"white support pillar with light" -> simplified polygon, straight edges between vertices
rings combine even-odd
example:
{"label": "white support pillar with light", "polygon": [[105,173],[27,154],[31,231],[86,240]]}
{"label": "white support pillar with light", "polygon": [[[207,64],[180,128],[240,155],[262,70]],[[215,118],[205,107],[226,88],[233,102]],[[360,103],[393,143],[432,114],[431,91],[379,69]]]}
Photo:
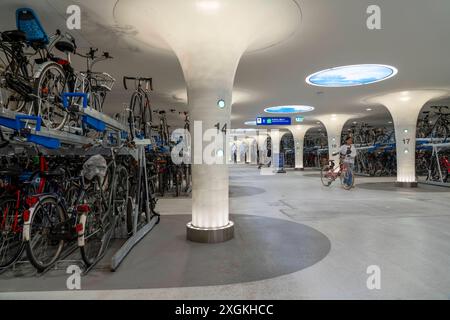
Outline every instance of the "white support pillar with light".
{"label": "white support pillar with light", "polygon": [[341,144],[341,137],[343,128],[347,121],[356,116],[353,115],[342,114],[334,114],[330,115],[323,116],[318,118],[319,121],[322,122],[326,129],[327,133],[328,141],[329,159],[334,160],[336,165],[338,165],[340,158],[339,154],[333,155],[335,153],[339,152]]}
{"label": "white support pillar with light", "polygon": [[[291,0],[268,1],[264,0],[138,0],[119,0],[114,7],[114,16],[118,24],[128,29],[134,28],[136,32],[132,36],[134,41],[141,41],[151,46],[171,50],[176,54],[182,68],[187,87],[188,103],[191,120],[198,133],[203,133],[216,127],[220,130],[230,129],[233,85],[237,67],[244,52],[266,48],[272,46],[289,37],[297,30],[301,19],[299,8],[296,2]],[[210,151],[218,164],[202,164],[203,149],[212,142],[204,142],[202,134],[196,134],[192,145],[194,163],[192,167],[192,221],[187,226],[187,239],[198,242],[220,242],[232,239],[234,232],[234,225],[229,218],[229,197],[228,166],[224,164],[228,158],[224,147],[217,146]]]}
{"label": "white support pillar with light", "polygon": [[292,133],[293,134],[295,150],[295,170],[298,171],[303,171],[304,169],[304,142],[305,136],[308,130],[312,128],[314,126],[304,125],[295,125],[288,128]]}
{"label": "white support pillar with light", "polygon": [[393,119],[396,140],[397,162],[397,186],[402,187],[417,187],[416,170],[415,166],[416,148],[416,132],[418,117],[421,110],[426,103],[431,100],[446,96],[449,93],[445,90],[412,90],[408,91],[396,92],[366,99],[368,103],[384,105],[389,111]]}

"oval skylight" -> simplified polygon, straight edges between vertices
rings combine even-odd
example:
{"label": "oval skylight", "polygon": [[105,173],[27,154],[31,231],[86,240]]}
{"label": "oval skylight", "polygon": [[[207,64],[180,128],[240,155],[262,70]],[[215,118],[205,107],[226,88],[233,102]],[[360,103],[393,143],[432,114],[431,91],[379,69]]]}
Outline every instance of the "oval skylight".
{"label": "oval skylight", "polygon": [[359,65],[343,66],[320,71],[311,75],[306,78],[306,82],[311,85],[325,87],[348,87],[366,85],[386,80],[395,76],[399,71],[394,67],[386,65],[372,64]]}
{"label": "oval skylight", "polygon": [[288,114],[303,113],[312,111],[316,108],[310,106],[294,105],[290,106],[279,106],[266,108],[264,111],[267,113],[276,114]]}

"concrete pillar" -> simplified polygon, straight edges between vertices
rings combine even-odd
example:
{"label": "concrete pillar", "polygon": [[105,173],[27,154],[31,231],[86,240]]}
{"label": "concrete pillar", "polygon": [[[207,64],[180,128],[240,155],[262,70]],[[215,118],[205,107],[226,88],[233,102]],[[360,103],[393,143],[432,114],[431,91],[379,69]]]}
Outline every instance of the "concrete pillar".
{"label": "concrete pillar", "polygon": [[326,128],[328,140],[329,158],[330,160],[334,160],[336,165],[340,164],[339,163],[340,156],[338,155],[333,156],[333,153],[339,152],[341,144],[341,139],[342,131],[344,126],[347,121],[356,116],[345,114],[333,114],[319,117],[318,120],[322,122]]}
{"label": "concrete pillar", "polygon": [[296,125],[289,127],[289,129],[293,135],[294,140],[295,152],[295,170],[298,171],[303,171],[304,169],[304,142],[305,136],[308,130],[312,128],[314,126],[304,125]]}
{"label": "concrete pillar", "polygon": [[230,120],[232,100],[232,92],[236,70],[241,57],[247,51],[258,50],[275,44],[289,37],[298,27],[300,20],[299,9],[295,2],[288,0],[267,1],[263,0],[229,0],[225,1],[213,0],[130,0],[117,2],[114,8],[114,16],[118,24],[136,31],[130,38],[158,47],[171,50],[176,54],[182,68],[187,87],[189,112],[196,131],[193,145],[194,162],[192,169],[193,186],[192,191],[192,221],[187,226],[187,239],[199,242],[219,242],[231,239],[234,233],[234,224],[229,220],[228,169],[224,147],[217,146],[211,150],[218,164],[202,164],[202,152],[211,142],[204,142],[201,135],[216,127],[230,129]]}
{"label": "concrete pillar", "polygon": [[409,91],[396,92],[366,99],[367,103],[382,104],[389,110],[393,119],[396,139],[397,163],[397,185],[401,187],[417,187],[416,171],[415,167],[416,143],[416,130],[419,113],[423,107],[428,101],[442,97],[449,93],[444,90],[413,90]]}
{"label": "concrete pillar", "polygon": [[285,173],[284,169],[279,167],[279,163],[278,158],[281,151],[281,140],[285,133],[285,132],[281,131],[278,129],[272,129],[268,131],[268,133],[271,138],[271,167],[275,173]]}
{"label": "concrete pillar", "polygon": [[256,141],[257,147],[259,151],[259,163],[257,164],[265,164],[267,159],[266,160],[267,148],[267,140],[269,136],[264,134],[265,135],[261,134],[256,137]]}
{"label": "concrete pillar", "polygon": [[255,138],[249,138],[248,137],[247,142],[249,146],[249,163],[252,164],[257,164],[257,152],[256,147],[257,149],[257,144]]}

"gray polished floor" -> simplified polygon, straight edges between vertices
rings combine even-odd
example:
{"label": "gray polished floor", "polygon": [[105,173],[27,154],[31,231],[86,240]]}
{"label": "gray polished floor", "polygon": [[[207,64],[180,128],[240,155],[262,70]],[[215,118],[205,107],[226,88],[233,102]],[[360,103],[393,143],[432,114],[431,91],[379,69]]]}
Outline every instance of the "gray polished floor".
{"label": "gray polished floor", "polygon": [[[450,189],[426,186],[416,190],[399,189],[392,186],[392,178],[357,178],[356,189],[347,192],[337,184],[329,188],[324,187],[312,171],[300,172],[290,171],[286,174],[262,177],[254,166],[236,166],[231,168],[230,183],[233,187],[231,191],[230,206],[232,213],[241,216],[251,215],[270,219],[264,221],[283,221],[310,227],[327,237],[331,244],[331,250],[323,259],[308,267],[280,275],[269,276],[240,283],[232,282],[220,282],[206,286],[200,283],[168,288],[173,285],[131,288],[124,285],[127,290],[121,290],[115,285],[110,290],[101,290],[86,284],[87,291],[72,291],[24,292],[17,283],[16,293],[0,293],[0,298],[30,297],[47,298],[127,298],[150,299],[166,298],[171,299],[271,299],[417,299],[450,299]],[[190,199],[165,199],[158,203],[163,216],[189,214]],[[381,271],[381,290],[371,290],[367,289],[367,268],[373,265],[379,266]],[[140,253],[136,263],[146,263],[153,258],[150,253],[154,251],[150,234],[143,247],[138,248]],[[295,243],[286,243],[286,238],[275,238],[273,234],[269,237],[273,242],[290,248],[306,246],[303,241],[297,239]],[[260,226],[254,230],[236,220],[242,227],[237,236],[249,229],[263,237],[270,225]],[[267,264],[275,266],[283,264],[283,257],[267,255]],[[249,193],[239,196],[233,196],[233,190],[248,188]],[[285,250],[282,254],[286,260],[291,259],[291,250]],[[159,276],[155,270],[143,270],[153,277]],[[96,281],[103,282],[105,276],[99,272]],[[215,259],[211,253],[197,259]],[[246,246],[242,250],[251,250],[254,244]],[[131,254],[127,263],[133,263]],[[173,274],[181,280],[183,275]],[[218,273],[227,272],[219,268]],[[0,281],[1,292],[4,283]]]}

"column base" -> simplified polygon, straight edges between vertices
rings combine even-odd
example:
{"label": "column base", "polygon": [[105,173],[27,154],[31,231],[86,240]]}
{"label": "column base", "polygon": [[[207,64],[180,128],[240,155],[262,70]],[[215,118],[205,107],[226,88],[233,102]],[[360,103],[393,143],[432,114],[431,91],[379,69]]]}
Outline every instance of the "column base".
{"label": "column base", "polygon": [[305,171],[305,169],[303,168],[295,168],[294,171]]}
{"label": "column base", "polygon": [[418,183],[416,182],[396,182],[395,185],[396,187],[405,188],[416,188],[418,187]]}
{"label": "column base", "polygon": [[200,228],[193,226],[191,222],[187,224],[187,240],[194,242],[201,243],[218,243],[225,242],[234,238],[234,223],[230,221],[226,226],[219,228]]}

